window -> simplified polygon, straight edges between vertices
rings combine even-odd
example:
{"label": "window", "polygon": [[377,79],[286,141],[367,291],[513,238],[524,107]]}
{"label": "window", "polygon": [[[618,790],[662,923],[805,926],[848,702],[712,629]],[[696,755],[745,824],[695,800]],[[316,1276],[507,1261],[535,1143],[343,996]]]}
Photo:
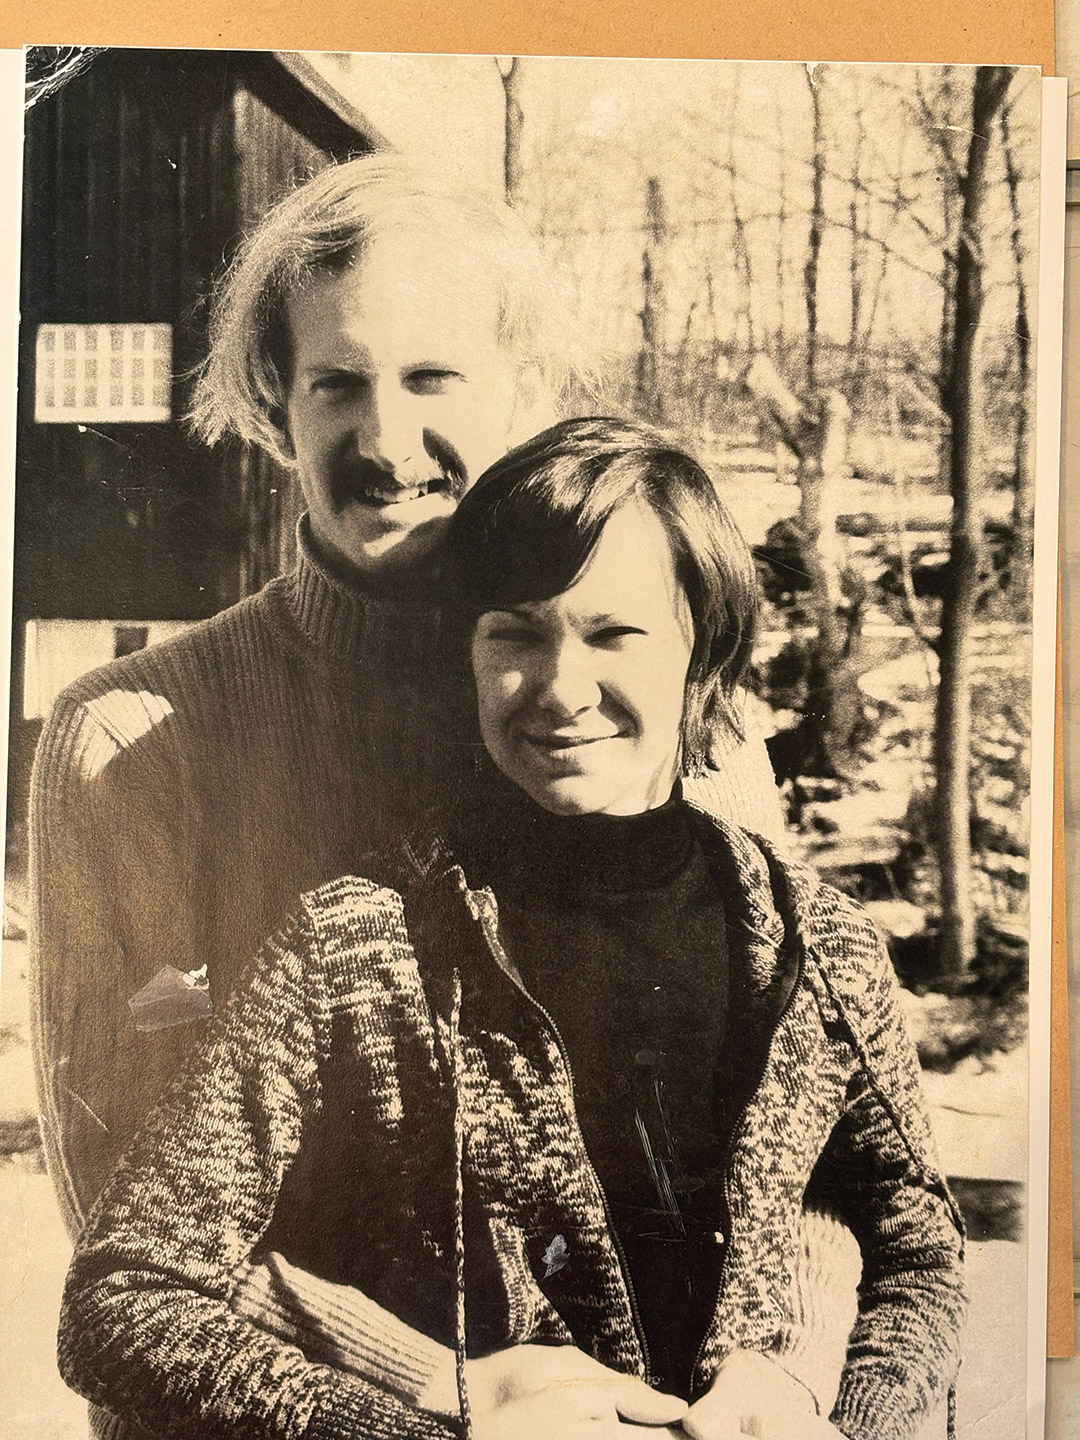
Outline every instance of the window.
{"label": "window", "polygon": [[163,422],[171,419],[172,326],[160,324],[43,324],[38,328],[36,354],[35,418],[39,423],[132,422]]}

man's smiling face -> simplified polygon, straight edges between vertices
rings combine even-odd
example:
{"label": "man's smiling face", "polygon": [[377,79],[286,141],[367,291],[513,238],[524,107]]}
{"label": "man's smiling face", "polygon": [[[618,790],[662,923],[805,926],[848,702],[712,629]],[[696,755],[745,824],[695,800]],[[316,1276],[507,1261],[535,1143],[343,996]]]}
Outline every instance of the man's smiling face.
{"label": "man's smiling face", "polygon": [[518,385],[513,358],[498,341],[498,306],[492,283],[440,237],[398,230],[373,242],[358,261],[342,269],[313,274],[288,300],[286,312],[291,352],[286,407],[287,431],[318,550],[328,559],[377,585],[401,585],[429,556],[440,531],[467,487],[513,443]]}

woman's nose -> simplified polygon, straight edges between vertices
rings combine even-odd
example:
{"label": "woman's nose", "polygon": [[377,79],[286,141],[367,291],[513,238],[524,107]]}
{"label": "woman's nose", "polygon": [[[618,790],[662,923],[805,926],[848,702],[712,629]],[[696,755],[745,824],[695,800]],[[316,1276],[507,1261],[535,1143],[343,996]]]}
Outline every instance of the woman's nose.
{"label": "woman's nose", "polygon": [[555,717],[569,718],[600,703],[601,689],[590,659],[588,647],[573,641],[565,641],[546,648],[540,657],[537,671],[535,699],[541,708]]}

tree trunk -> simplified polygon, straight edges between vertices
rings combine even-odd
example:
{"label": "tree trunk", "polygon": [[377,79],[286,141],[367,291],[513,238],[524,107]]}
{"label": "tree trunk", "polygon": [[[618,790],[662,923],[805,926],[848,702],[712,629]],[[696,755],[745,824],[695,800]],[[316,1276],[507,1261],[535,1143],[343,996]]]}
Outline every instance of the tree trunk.
{"label": "tree trunk", "polygon": [[663,390],[663,331],[666,309],[663,279],[664,261],[668,238],[663,192],[658,177],[649,177],[646,186],[646,225],[642,264],[643,302],[639,314],[642,336],[637,365],[635,403],[639,416],[656,424],[663,424],[666,412]]}
{"label": "tree trunk", "polygon": [[521,66],[520,57],[512,57],[505,69],[500,63],[499,71],[504,93],[505,138],[504,151],[504,188],[507,204],[514,206],[520,197],[522,177],[521,146],[523,123],[523,113],[520,101],[521,85]]}
{"label": "tree trunk", "polygon": [[1020,177],[1011,140],[1008,110],[1002,109],[1001,130],[1012,225],[1010,237],[1016,290],[1015,337],[1017,373],[1016,382],[1016,417],[1014,431],[1014,489],[1010,562],[1010,590],[1017,619],[1031,619],[1033,542],[1034,532],[1033,499],[1030,469],[1030,408],[1034,399],[1032,392],[1031,352],[1032,339],[1027,287],[1025,279],[1020,196]]}
{"label": "tree trunk", "polygon": [[955,304],[958,285],[956,269],[958,254],[964,242],[958,232],[962,227],[962,220],[958,223],[956,209],[962,201],[963,175],[960,169],[959,150],[954,151],[947,119],[953,112],[955,96],[953,67],[948,66],[943,70],[939,103],[941,121],[936,127],[936,138],[945,168],[943,179],[943,221],[945,240],[942,255],[941,285],[942,293],[942,312],[939,345],[938,390],[944,406],[953,366],[952,354],[956,330]]}
{"label": "tree trunk", "polygon": [[936,839],[941,885],[941,939],[939,959],[941,978],[954,984],[964,977],[975,955],[976,924],[971,875],[970,802],[971,715],[970,700],[971,635],[977,598],[982,536],[978,501],[985,481],[982,378],[977,363],[976,346],[983,301],[981,236],[988,138],[1011,75],[1005,67],[979,67],[975,75],[967,169],[961,183],[961,214],[958,252],[956,257],[949,372],[942,399],[950,417],[949,466],[952,506],[948,584],[942,602],[939,652],[940,670],[935,731],[936,791]]}
{"label": "tree trunk", "polygon": [[818,273],[824,223],[824,181],[825,161],[820,89],[822,78],[818,73],[818,67],[807,74],[812,110],[812,197],[806,259],[804,271],[804,283],[807,324],[807,356],[806,369],[808,390],[813,391],[817,383],[818,319]]}
{"label": "tree trunk", "polygon": [[767,356],[757,355],[746,373],[747,388],[768,410],[786,442],[798,457],[798,481],[800,489],[799,546],[801,561],[810,583],[809,601],[817,632],[810,651],[807,669],[807,704],[801,724],[804,773],[841,778],[851,770],[865,718],[862,697],[850,658],[851,626],[843,617],[845,560],[836,524],[838,496],[848,476],[847,458],[850,411],[845,399],[838,391],[827,391],[817,397],[817,414],[802,404],[784,382]]}
{"label": "tree trunk", "polygon": [[850,413],[846,398],[832,389],[821,396],[821,415],[812,446],[799,460],[801,554],[811,585],[810,593],[817,633],[809,667],[807,718],[814,743],[810,749],[817,773],[841,777],[852,769],[865,713],[856,675],[849,657],[852,630],[842,614],[845,559],[836,525],[839,493],[848,478],[847,459]]}
{"label": "tree trunk", "polygon": [[821,66],[806,74],[812,112],[812,195],[803,278],[807,328],[806,355],[807,405],[801,404],[763,354],[756,356],[747,373],[747,385],[768,407],[797,460],[800,492],[799,555],[810,583],[809,602],[817,630],[807,658],[807,703],[800,726],[804,773],[840,778],[851,771],[865,712],[850,658],[851,629],[843,616],[845,559],[836,526],[839,491],[847,477],[847,457],[850,410],[840,392],[821,389],[819,373],[818,295],[820,258],[825,223],[824,192],[826,161],[821,94],[825,71]]}

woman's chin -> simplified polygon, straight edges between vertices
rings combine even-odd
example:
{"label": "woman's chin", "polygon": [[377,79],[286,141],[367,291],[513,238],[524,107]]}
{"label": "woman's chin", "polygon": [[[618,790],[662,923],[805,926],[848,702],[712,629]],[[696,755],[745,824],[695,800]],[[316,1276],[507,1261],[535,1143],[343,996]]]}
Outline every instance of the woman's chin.
{"label": "woman's chin", "polygon": [[649,808],[654,801],[628,793],[626,787],[582,776],[538,779],[534,777],[510,776],[516,785],[525,792],[535,804],[552,814],[569,817],[596,814],[629,815],[639,813]]}
{"label": "woman's chin", "polygon": [[551,813],[566,816],[585,815],[601,812],[605,806],[593,802],[586,796],[554,792],[546,789],[542,791],[528,792],[535,803]]}
{"label": "woman's chin", "polygon": [[609,787],[590,782],[586,777],[539,777],[534,774],[512,773],[504,769],[503,773],[538,806],[552,814],[566,816],[585,815],[604,811],[610,799]]}

